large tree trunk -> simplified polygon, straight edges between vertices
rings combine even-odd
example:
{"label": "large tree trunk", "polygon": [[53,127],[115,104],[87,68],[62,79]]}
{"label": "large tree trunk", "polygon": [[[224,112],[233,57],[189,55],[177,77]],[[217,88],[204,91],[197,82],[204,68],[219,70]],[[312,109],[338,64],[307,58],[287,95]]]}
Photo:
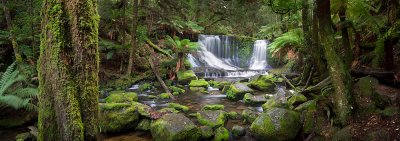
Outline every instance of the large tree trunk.
{"label": "large tree trunk", "polygon": [[323,46],[324,52],[327,62],[328,67],[332,80],[335,91],[334,97],[334,102],[335,112],[338,119],[341,125],[348,125],[348,120],[351,114],[352,105],[351,104],[351,77],[343,62],[340,58],[336,51],[338,47],[336,43],[335,44],[334,32],[331,20],[330,4],[330,0],[317,0],[318,12],[320,32],[320,36],[321,42]]}
{"label": "large tree trunk", "polygon": [[41,141],[47,140],[52,141],[87,141],[96,140],[98,132],[98,79],[99,64],[98,41],[98,26],[100,18],[97,11],[97,0],[44,0],[43,13],[40,56],[38,62],[39,92],[39,112],[38,125],[39,131],[38,140]]}
{"label": "large tree trunk", "polygon": [[137,28],[139,20],[138,19],[138,0],[134,0],[133,9],[133,18],[132,27],[131,42],[132,46],[130,50],[130,54],[129,59],[128,66],[126,74],[128,76],[130,76],[132,72],[134,58],[135,56],[135,50],[136,50],[138,46],[136,34],[137,34]]}
{"label": "large tree trunk", "polygon": [[11,41],[14,52],[14,54],[16,61],[18,63],[18,67],[19,65],[20,67],[23,62],[22,57],[19,50],[18,44],[16,40],[16,37],[13,31],[13,26],[10,14],[10,12],[7,6],[8,1],[6,0],[2,0],[3,8],[4,15],[6,19],[6,23],[9,31],[11,33],[10,36],[10,41]]}
{"label": "large tree trunk", "polygon": [[315,60],[315,66],[317,71],[321,76],[326,70],[326,65],[321,56],[322,52],[320,47],[319,38],[319,34],[318,15],[318,9],[315,1],[314,3],[313,1],[313,8],[312,6],[313,11],[312,18],[312,38],[312,47],[311,49],[314,62]]}

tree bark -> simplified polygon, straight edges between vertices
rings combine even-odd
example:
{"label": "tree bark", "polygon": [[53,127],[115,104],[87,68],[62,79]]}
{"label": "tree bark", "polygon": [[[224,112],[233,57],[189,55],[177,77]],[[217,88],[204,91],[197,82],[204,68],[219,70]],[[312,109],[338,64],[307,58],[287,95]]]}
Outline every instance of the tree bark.
{"label": "tree bark", "polygon": [[[342,42],[342,47],[344,51],[344,63],[347,68],[350,68],[352,62],[354,58],[353,55],[352,48],[351,50],[349,35],[348,30],[348,26],[343,26],[342,28],[341,26]],[[342,23],[346,22],[346,5],[347,5],[346,1],[342,0],[341,3],[342,3],[340,7],[339,14],[340,22]]]}
{"label": "tree bark", "polygon": [[136,38],[137,31],[138,21],[139,23],[138,16],[138,0],[134,0],[133,7],[133,16],[132,29],[131,40],[132,48],[130,50],[130,54],[129,59],[128,66],[126,74],[128,76],[130,76],[132,72],[134,58],[135,56],[135,49],[137,49],[137,36]]}
{"label": "tree bark", "polygon": [[98,26],[100,18],[97,11],[97,0],[44,0],[42,19],[42,29],[40,51],[40,56],[38,62],[39,94],[39,109],[38,128],[39,130],[38,141],[48,141],[89,141],[96,140],[98,132],[98,80],[99,64],[98,41]]}
{"label": "tree bark", "polygon": [[312,25],[312,45],[312,49],[311,49],[314,60],[316,65],[315,66],[319,74],[322,74],[326,72],[326,65],[324,61],[322,59],[320,55],[324,53],[321,51],[321,49],[319,41],[319,34],[318,15],[318,10],[316,2],[316,0],[313,4]]}
{"label": "tree bark", "polygon": [[16,37],[13,31],[13,27],[12,20],[10,14],[10,12],[7,6],[8,2],[7,0],[2,0],[4,16],[5,16],[6,20],[7,27],[10,33],[10,41],[11,41],[14,52],[14,55],[17,63],[19,67],[20,67],[23,62],[22,57],[19,50],[18,44],[16,40]]}
{"label": "tree bark", "polygon": [[334,32],[331,20],[330,0],[317,0],[318,12],[320,32],[320,37],[324,52],[325,57],[326,57],[329,70],[332,80],[335,91],[334,96],[333,94],[335,111],[338,120],[343,126],[348,124],[348,120],[351,115],[352,104],[351,106],[351,77],[349,72],[344,65],[343,61],[342,61],[334,48],[339,48],[335,42],[334,36]]}

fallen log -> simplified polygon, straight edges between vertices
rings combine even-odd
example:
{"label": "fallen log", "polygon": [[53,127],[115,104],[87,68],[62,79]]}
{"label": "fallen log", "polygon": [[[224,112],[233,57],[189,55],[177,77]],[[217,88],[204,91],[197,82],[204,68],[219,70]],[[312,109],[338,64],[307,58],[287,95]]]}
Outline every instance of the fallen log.
{"label": "fallen log", "polygon": [[147,57],[147,59],[149,63],[151,68],[152,68],[153,72],[155,75],[157,79],[163,88],[166,93],[171,97],[171,99],[175,100],[174,96],[171,93],[169,89],[166,85],[164,81],[162,79],[159,73],[158,68],[159,67],[155,67],[153,62],[152,57]]}

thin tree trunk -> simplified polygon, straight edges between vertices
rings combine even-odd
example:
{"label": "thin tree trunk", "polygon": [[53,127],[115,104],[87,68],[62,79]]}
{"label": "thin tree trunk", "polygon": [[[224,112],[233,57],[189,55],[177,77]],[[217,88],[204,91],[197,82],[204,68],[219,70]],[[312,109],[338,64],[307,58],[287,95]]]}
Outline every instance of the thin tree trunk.
{"label": "thin tree trunk", "polygon": [[97,0],[60,0],[56,1],[48,0],[44,0],[42,19],[42,27],[40,56],[38,62],[39,94],[39,109],[38,128],[39,130],[38,141],[92,141],[97,139],[98,129],[98,80],[99,64],[98,41],[98,32],[99,16],[97,10]]}
{"label": "thin tree trunk", "polygon": [[159,71],[157,66],[154,65],[153,60],[151,56],[147,57],[149,63],[152,69],[154,74],[161,85],[166,93],[168,93],[169,96],[173,99],[175,99],[173,95],[171,93],[169,89],[165,83],[164,82],[160,75]]}
{"label": "thin tree trunk", "polygon": [[[344,63],[347,68],[350,68],[352,62],[354,58],[353,55],[352,48],[351,50],[349,35],[348,30],[348,26],[345,26],[341,28],[342,40],[342,44],[344,51]],[[346,22],[346,5],[347,5],[346,1],[342,0],[342,4],[339,11],[340,22],[342,23]]]}
{"label": "thin tree trunk", "polygon": [[131,40],[132,48],[130,50],[130,54],[129,59],[128,66],[126,74],[128,76],[130,76],[132,72],[134,58],[135,56],[135,50],[136,50],[138,46],[137,45],[137,39],[136,35],[137,33],[138,19],[138,0],[134,0],[133,7],[133,11],[132,15],[133,15],[132,29]]}
{"label": "thin tree trunk", "polygon": [[[398,41],[393,41],[393,39],[391,38],[389,39],[385,39],[384,44],[385,57],[384,58],[384,68],[387,70],[393,70],[395,66],[394,65],[394,53],[393,45]],[[389,0],[388,5],[388,15],[387,13],[389,26],[390,27],[394,26],[395,23],[397,18],[397,12],[398,0]]]}
{"label": "thin tree trunk", "polygon": [[23,62],[22,57],[19,50],[18,44],[16,40],[16,37],[13,31],[13,27],[12,20],[10,14],[10,12],[7,6],[8,1],[6,0],[2,0],[3,8],[4,15],[6,19],[6,23],[9,31],[11,33],[10,36],[10,41],[11,41],[14,52],[14,54],[16,61],[19,67]]}
{"label": "thin tree trunk", "polygon": [[312,25],[312,51],[313,57],[316,63],[315,64],[317,71],[320,75],[326,72],[326,65],[324,61],[322,60],[321,55],[322,53],[319,41],[319,33],[318,16],[318,8],[316,2],[316,0],[313,4]]}
{"label": "thin tree trunk", "polygon": [[323,46],[325,56],[327,60],[329,70],[332,80],[335,91],[334,97],[334,104],[335,112],[339,121],[341,125],[347,125],[351,114],[352,105],[351,104],[351,79],[349,71],[344,66],[344,64],[340,58],[336,51],[337,45],[334,38],[334,32],[331,20],[330,4],[330,0],[317,0],[318,12],[320,32],[321,42]]}

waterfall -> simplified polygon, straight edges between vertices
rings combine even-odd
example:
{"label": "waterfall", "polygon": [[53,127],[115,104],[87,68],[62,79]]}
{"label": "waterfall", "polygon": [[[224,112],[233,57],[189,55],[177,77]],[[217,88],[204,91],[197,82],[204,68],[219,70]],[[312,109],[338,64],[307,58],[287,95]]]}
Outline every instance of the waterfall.
{"label": "waterfall", "polygon": [[187,57],[187,58],[191,65],[191,67],[200,67],[199,62],[198,64],[198,60],[195,59],[197,58],[194,58],[192,54],[188,54]]}
{"label": "waterfall", "polygon": [[268,65],[267,62],[267,49],[268,41],[266,40],[258,40],[254,42],[253,53],[250,63],[249,69],[252,70],[262,70],[266,69]]}

